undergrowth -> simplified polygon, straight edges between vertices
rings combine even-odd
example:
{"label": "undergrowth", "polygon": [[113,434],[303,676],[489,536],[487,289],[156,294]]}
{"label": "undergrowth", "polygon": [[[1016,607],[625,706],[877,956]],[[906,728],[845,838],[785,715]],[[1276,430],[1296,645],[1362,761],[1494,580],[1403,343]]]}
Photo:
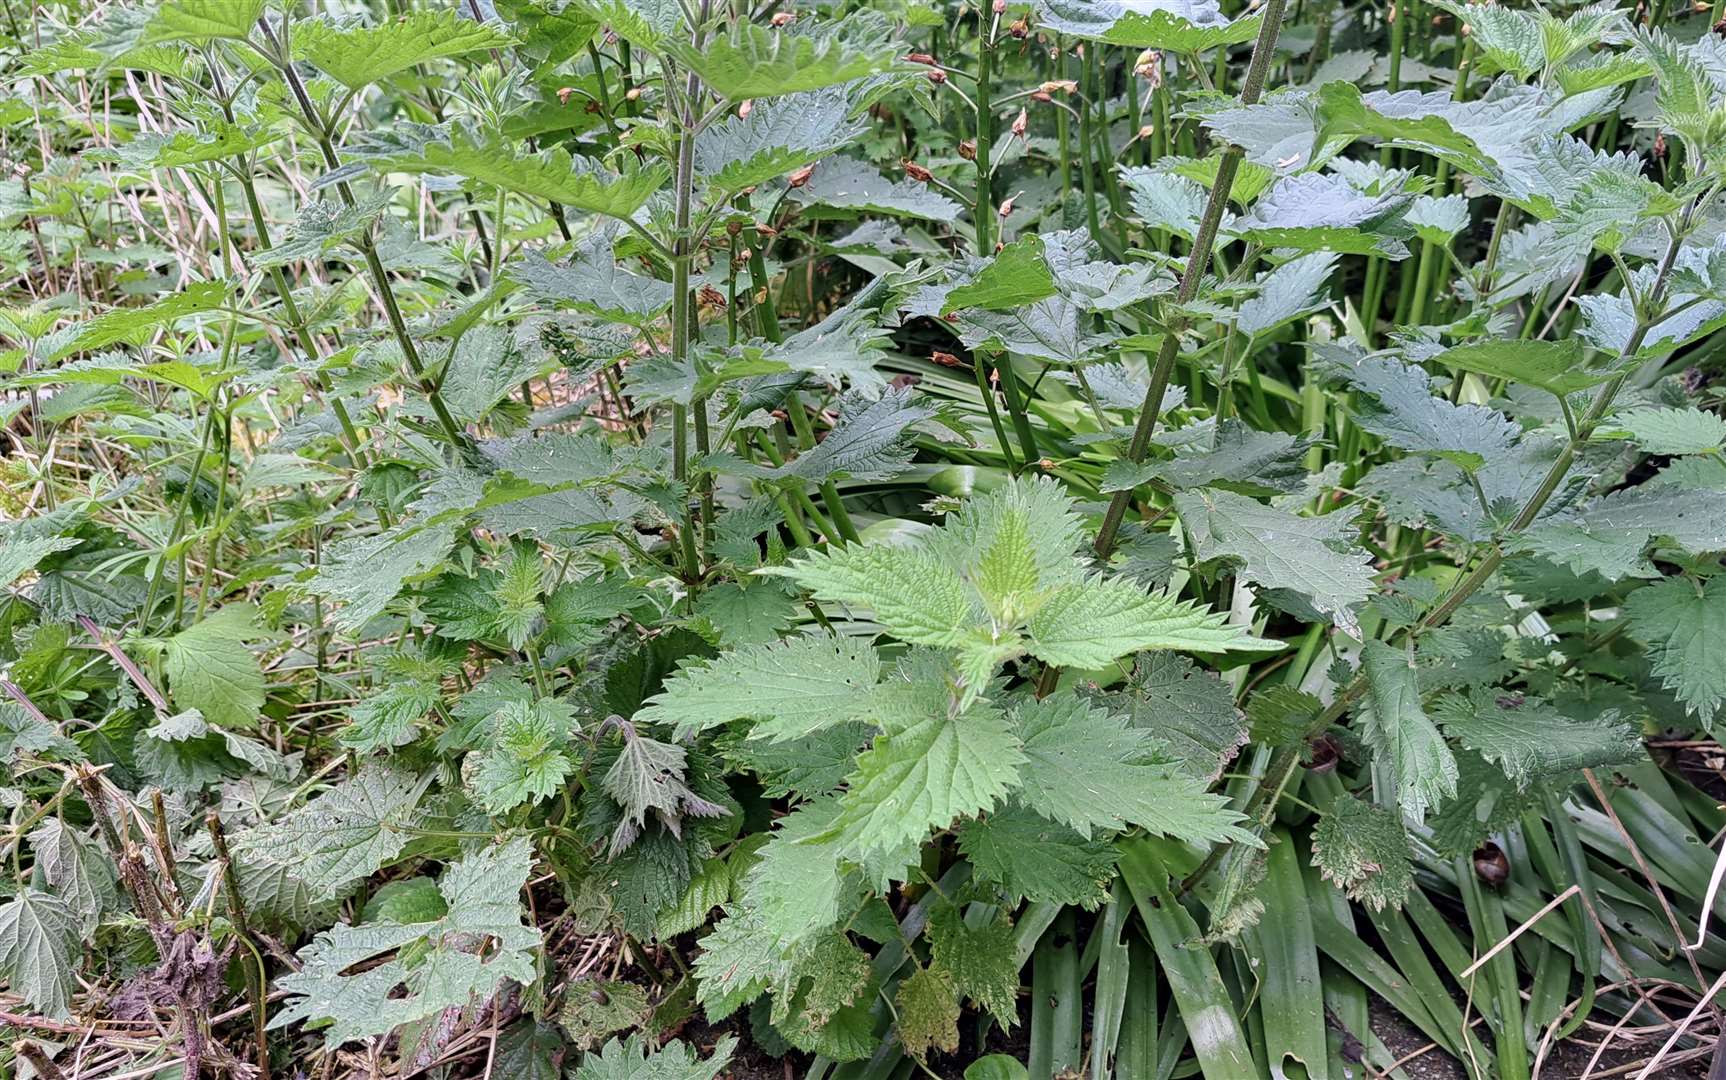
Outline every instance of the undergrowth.
{"label": "undergrowth", "polygon": [[1465,1077],[1622,1075],[1709,1057],[1726,950],[1708,927],[1724,786],[1711,726],[1726,697],[1726,429],[1714,384],[1726,311],[1726,28],[1720,7],[1150,0],[744,2],[740,0],[167,0],[159,4],[54,1],[6,8],[0,132],[0,414],[6,437],[0,532],[0,808],[0,1011],[17,1075],[630,1078],[1401,1077],[1444,1057]]}

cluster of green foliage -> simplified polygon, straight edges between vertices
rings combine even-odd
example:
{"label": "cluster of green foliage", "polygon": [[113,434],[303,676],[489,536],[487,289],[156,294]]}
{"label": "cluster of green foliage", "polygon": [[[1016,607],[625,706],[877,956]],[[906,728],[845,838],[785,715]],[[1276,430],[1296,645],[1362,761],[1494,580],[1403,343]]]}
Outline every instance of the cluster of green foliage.
{"label": "cluster of green foliage", "polygon": [[[212,0],[91,5],[65,0],[7,12],[0,190],[0,414],[9,446],[0,530],[0,855],[0,983],[42,1026],[12,1052],[32,1071],[80,1025],[153,1014],[170,1037],[109,1050],[133,1070],[349,1069],[356,1046],[395,1074],[707,1080],[748,1060],[795,1060],[814,1079],[1341,1076],[1394,1059],[1368,1021],[1374,994],[1476,1077],[1522,1078],[1596,1010],[1651,1024],[1644,984],[1705,990],[1726,957],[1704,930],[1722,811],[1683,769],[1726,703],[1726,429],[1709,385],[1726,308],[1726,22],[1665,0],[1641,8],[1204,0],[822,0],[803,7],[725,0]],[[1667,1051],[1707,1053],[1694,1031]]]}

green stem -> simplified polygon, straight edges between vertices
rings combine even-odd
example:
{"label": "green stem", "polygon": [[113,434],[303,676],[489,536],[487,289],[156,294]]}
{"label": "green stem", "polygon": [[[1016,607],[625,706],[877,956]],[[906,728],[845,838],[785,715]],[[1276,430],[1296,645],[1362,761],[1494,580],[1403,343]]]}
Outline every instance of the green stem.
{"label": "green stem", "polygon": [[[1176,295],[1176,306],[1188,304],[1197,295],[1244,150],[1233,144],[1224,153]],[[1128,453],[1128,460],[1135,464],[1144,460],[1179,349],[1179,340],[1189,321],[1182,315],[1175,315],[1168,322]],[[1240,98],[1242,104],[1255,104],[1262,93],[1278,37],[1286,0],[1268,0]],[[1106,560],[1113,549],[1132,492],[1125,490],[1113,494],[1093,548],[1099,559]]]}
{"label": "green stem", "polygon": [[993,55],[991,13],[986,6],[979,9],[978,71],[975,90],[976,120],[975,161],[977,177],[973,212],[977,254],[982,257],[990,255],[994,248],[993,226],[995,211],[992,189],[991,161],[993,136],[993,119],[991,98]]}

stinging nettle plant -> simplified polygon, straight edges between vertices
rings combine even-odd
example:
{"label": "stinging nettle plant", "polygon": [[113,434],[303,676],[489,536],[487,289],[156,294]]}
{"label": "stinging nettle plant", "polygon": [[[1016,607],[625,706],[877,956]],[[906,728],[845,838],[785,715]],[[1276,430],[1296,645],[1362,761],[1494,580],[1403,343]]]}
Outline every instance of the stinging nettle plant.
{"label": "stinging nettle plant", "polygon": [[[703,1079],[756,1068],[834,1078],[1395,1075],[1394,1024],[1479,1079],[1592,1069],[1553,1057],[1586,1022],[1669,1034],[1633,1068],[1710,1054],[1706,1006],[1726,951],[1707,931],[1723,866],[1706,846],[1726,825],[1706,762],[1725,693],[1726,426],[1713,383],[1726,316],[1726,48],[1718,8],[1165,1],[743,4],[732,0],[180,0],[95,6],[64,0],[0,25],[11,103],[2,105],[0,407],[10,449],[0,531],[0,806],[8,816],[0,941],[14,1068],[282,1075],[294,1070]],[[61,1043],[78,1031],[106,1048],[95,1066]]]}

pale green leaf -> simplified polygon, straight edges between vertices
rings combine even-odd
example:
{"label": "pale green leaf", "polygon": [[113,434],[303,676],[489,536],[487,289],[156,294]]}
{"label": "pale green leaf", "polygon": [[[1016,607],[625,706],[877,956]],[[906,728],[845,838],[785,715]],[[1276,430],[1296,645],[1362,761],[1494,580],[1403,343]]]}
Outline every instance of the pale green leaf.
{"label": "pale green leaf", "polygon": [[[350,89],[358,89],[429,61],[490,49],[501,49],[513,44],[513,39],[490,25],[480,23],[451,9],[417,11],[374,27],[327,19],[296,20],[291,31],[291,45],[295,59],[307,61]],[[225,0],[204,0],[213,4]]]}
{"label": "pale green leaf", "polygon": [[1363,650],[1363,666],[1368,682],[1371,709],[1366,727],[1367,740],[1381,756],[1397,781],[1397,802],[1405,818],[1417,821],[1456,792],[1457,770],[1456,760],[1422,705],[1416,669],[1405,651],[1376,640],[1367,641]]}
{"label": "pale green leaf", "polygon": [[753,720],[750,737],[778,742],[800,738],[863,715],[880,674],[880,663],[873,647],[861,639],[823,636],[794,637],[774,644],[748,646],[728,652],[718,659],[691,663],[666,680],[662,689],[635,718],[641,723],[674,724],[683,736],[741,719]]}

